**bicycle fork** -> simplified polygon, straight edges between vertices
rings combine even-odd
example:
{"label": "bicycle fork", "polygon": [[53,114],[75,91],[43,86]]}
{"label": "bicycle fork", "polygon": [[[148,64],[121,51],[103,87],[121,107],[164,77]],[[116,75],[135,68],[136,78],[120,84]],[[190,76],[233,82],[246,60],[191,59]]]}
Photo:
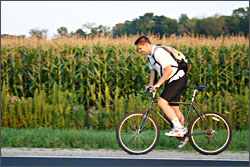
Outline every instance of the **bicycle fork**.
{"label": "bicycle fork", "polygon": [[137,131],[137,134],[140,134],[142,131],[146,123],[149,116],[151,107],[155,96],[156,94],[156,92],[153,92],[153,96],[152,96],[150,104],[147,112],[144,116],[143,122],[142,123],[140,127]]}
{"label": "bicycle fork", "polygon": [[137,134],[140,134],[142,131],[147,121],[150,111],[149,109],[146,114],[145,113],[143,121],[140,127],[137,131]]}

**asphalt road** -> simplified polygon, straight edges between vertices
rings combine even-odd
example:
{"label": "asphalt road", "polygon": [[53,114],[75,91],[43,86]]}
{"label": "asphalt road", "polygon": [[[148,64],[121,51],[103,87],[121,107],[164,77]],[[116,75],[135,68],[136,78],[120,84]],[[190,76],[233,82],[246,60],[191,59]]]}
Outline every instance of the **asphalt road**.
{"label": "asphalt road", "polygon": [[98,158],[96,157],[58,157],[40,156],[32,157],[10,156],[2,156],[1,159],[1,166],[34,166],[47,167],[56,166],[65,167],[72,166],[70,167],[83,166],[96,166],[100,167],[107,166],[124,166],[122,167],[129,166],[191,166],[205,166],[209,167],[216,166],[225,166],[234,167],[232,166],[242,167],[249,166],[249,160],[218,160],[212,159],[208,160],[200,159],[175,159],[153,158],[137,158],[105,157]]}

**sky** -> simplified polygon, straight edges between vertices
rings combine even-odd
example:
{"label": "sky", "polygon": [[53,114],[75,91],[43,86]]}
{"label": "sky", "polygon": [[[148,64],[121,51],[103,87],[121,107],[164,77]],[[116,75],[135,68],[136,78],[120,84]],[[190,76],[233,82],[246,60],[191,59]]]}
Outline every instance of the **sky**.
{"label": "sky", "polygon": [[48,38],[52,37],[57,34],[57,29],[63,26],[67,28],[69,32],[75,31],[79,28],[82,28],[83,24],[88,23],[94,23],[97,25],[102,25],[112,27],[119,23],[123,23],[127,20],[131,21],[136,18],[145,14],[151,12],[158,16],[163,15],[170,18],[178,20],[181,14],[186,14],[190,18],[200,18],[212,16],[216,14],[225,15],[231,15],[233,10],[241,7],[245,7],[249,6],[249,1],[1,1],[1,34],[22,35],[30,36],[29,30],[35,28],[48,30]]}

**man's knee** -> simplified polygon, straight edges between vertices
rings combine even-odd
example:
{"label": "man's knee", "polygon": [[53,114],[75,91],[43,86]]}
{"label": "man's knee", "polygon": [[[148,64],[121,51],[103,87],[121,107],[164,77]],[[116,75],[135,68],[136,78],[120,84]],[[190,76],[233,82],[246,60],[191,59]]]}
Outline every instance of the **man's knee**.
{"label": "man's knee", "polygon": [[176,112],[180,112],[179,106],[171,106],[172,109]]}
{"label": "man's knee", "polygon": [[168,101],[160,97],[158,101],[158,104],[161,108],[161,106],[168,105]]}

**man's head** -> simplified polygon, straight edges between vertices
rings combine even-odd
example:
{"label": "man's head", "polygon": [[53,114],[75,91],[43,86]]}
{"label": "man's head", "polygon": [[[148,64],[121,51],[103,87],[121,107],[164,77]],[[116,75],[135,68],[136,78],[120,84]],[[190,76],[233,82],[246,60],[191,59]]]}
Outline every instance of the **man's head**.
{"label": "man's head", "polygon": [[149,39],[145,36],[141,36],[135,41],[134,45],[135,44],[139,50],[140,53],[145,54],[143,55],[151,54],[152,49],[152,45]]}

